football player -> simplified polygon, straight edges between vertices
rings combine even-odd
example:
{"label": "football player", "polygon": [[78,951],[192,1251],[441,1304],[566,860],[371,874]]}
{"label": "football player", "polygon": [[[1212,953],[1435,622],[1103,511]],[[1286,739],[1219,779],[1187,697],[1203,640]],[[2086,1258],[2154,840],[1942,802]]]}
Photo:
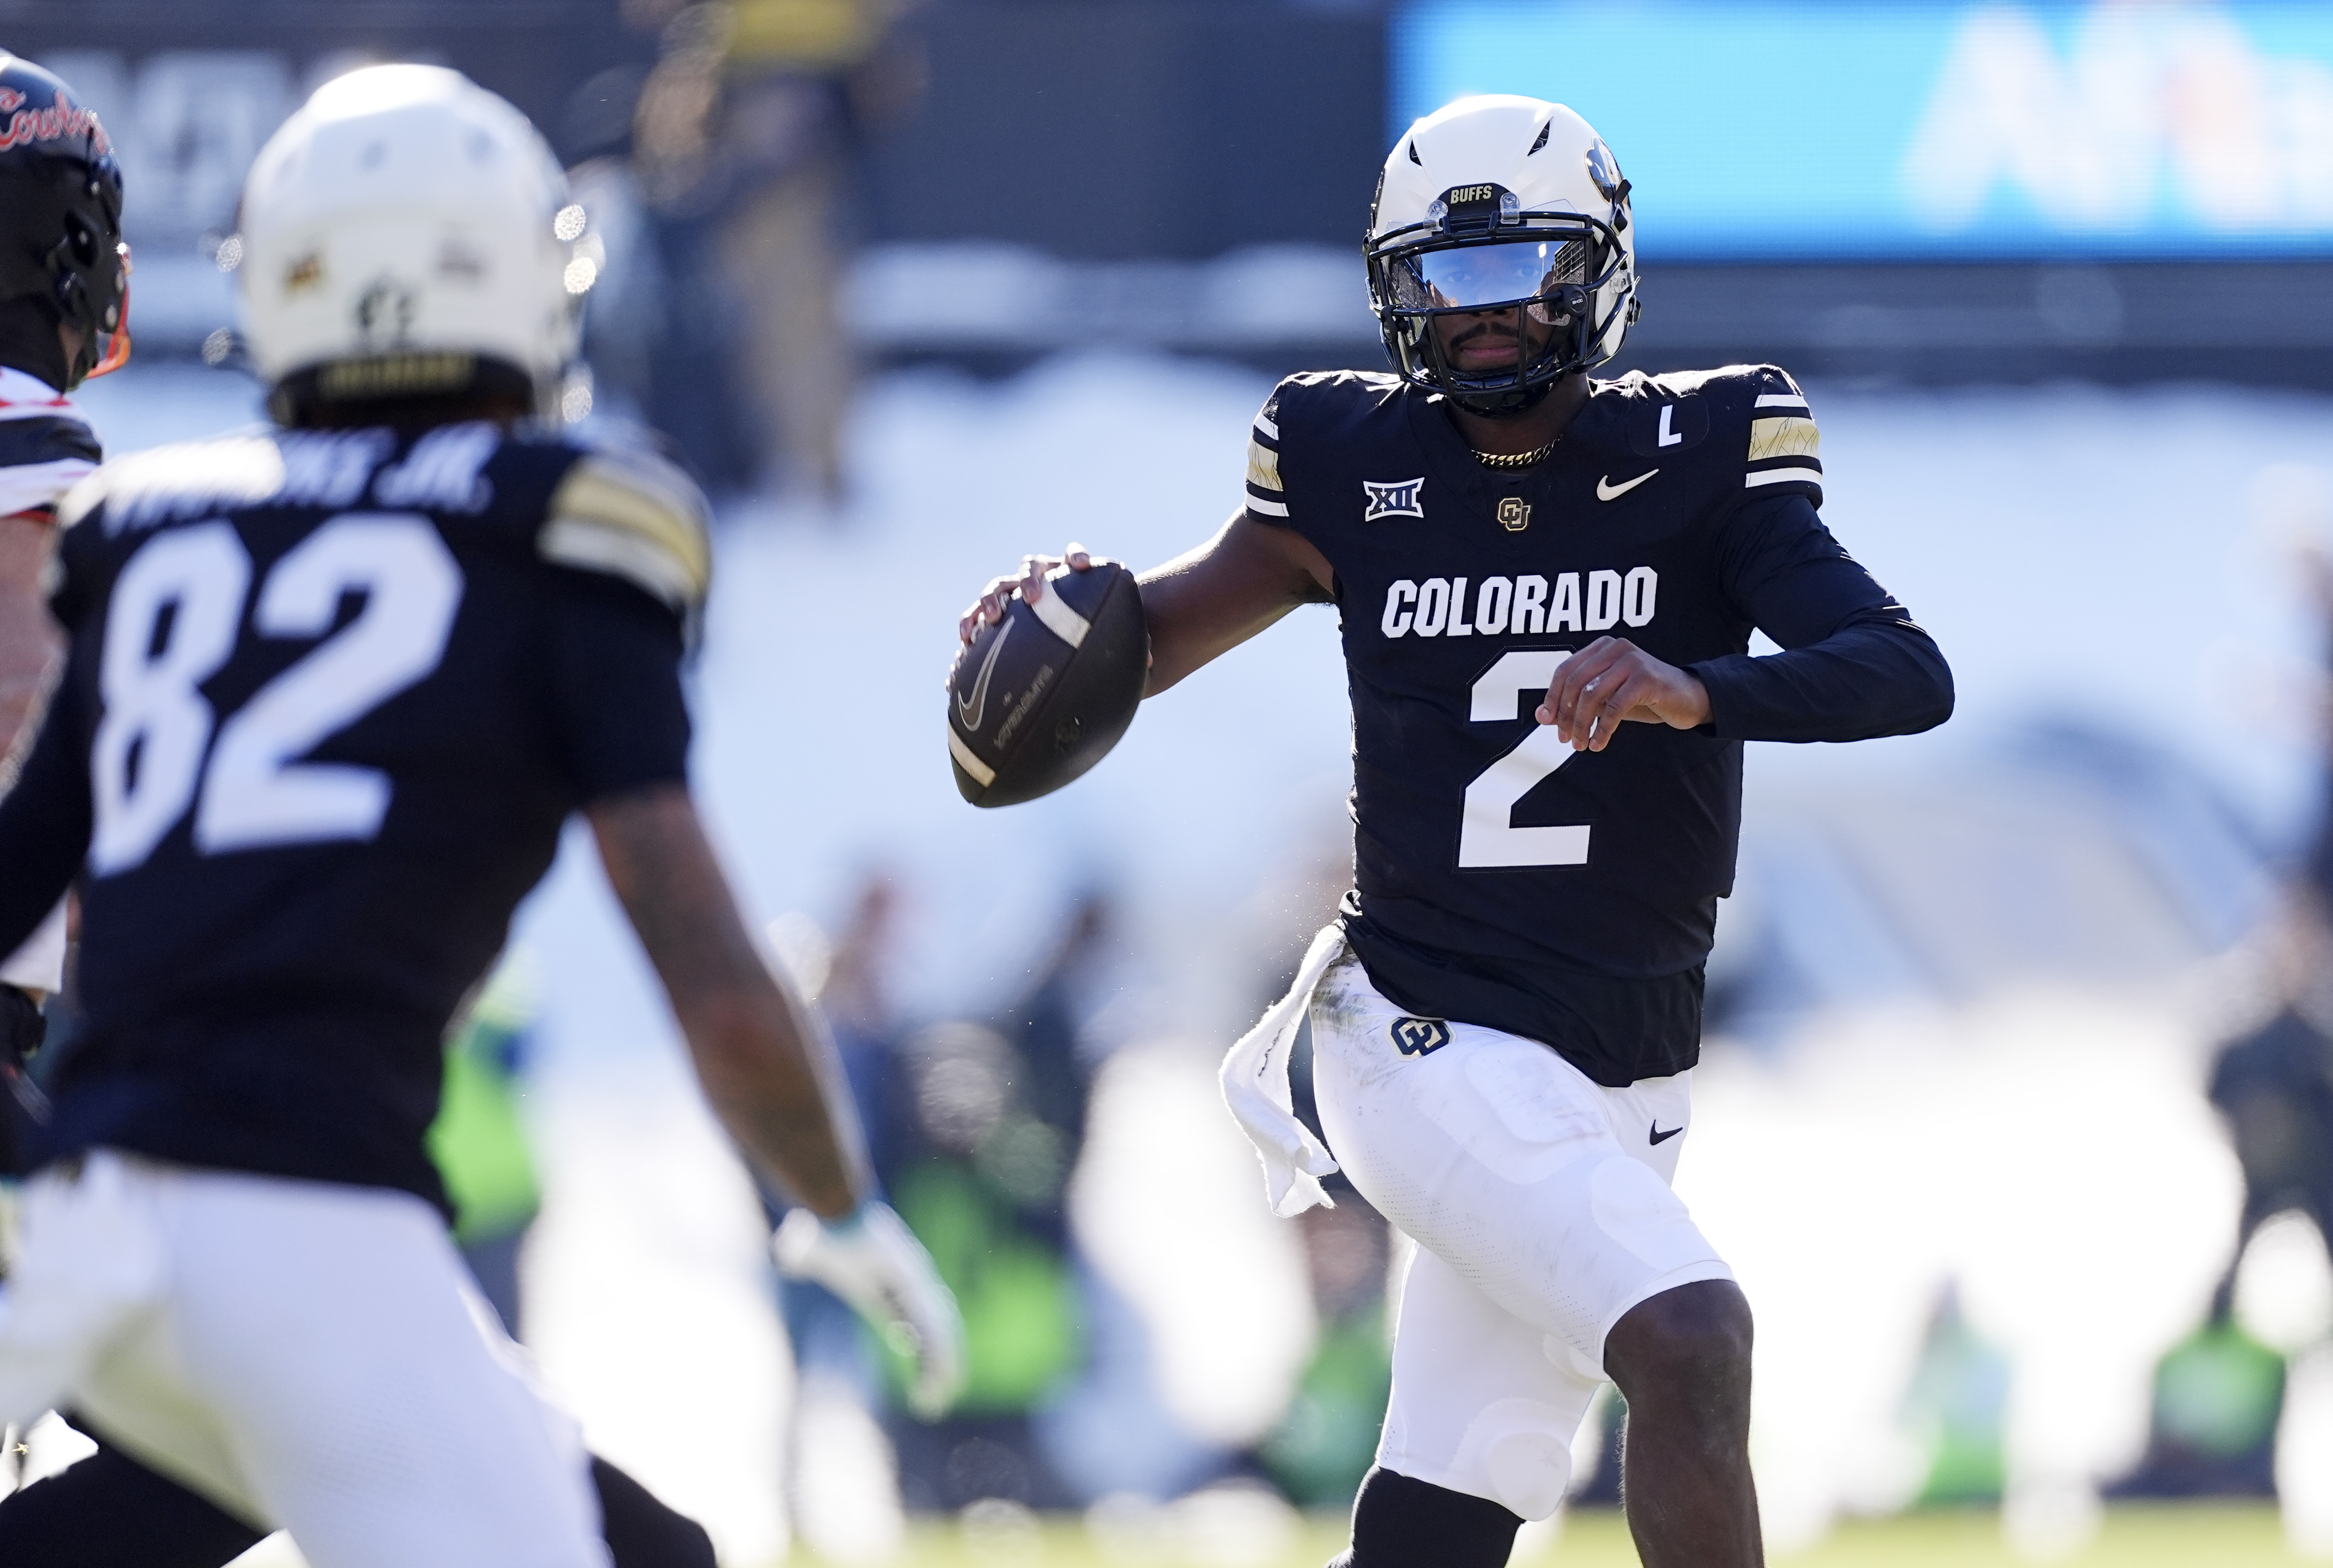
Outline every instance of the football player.
{"label": "football player", "polygon": [[[0,112],[26,128],[0,160],[0,753],[22,729],[55,651],[53,624],[39,588],[60,499],[97,466],[100,443],[66,391],[127,361],[127,249],[118,239],[123,184],[100,122],[79,110],[68,85],[32,62],[0,54]],[[101,1445],[97,1455],[40,1484],[0,1497],[0,1561],[72,1568],[217,1568],[259,1541],[261,1533],[118,1451]],[[617,1468],[595,1458],[591,1473],[616,1568],[710,1568],[712,1546],[701,1527],[665,1506]],[[44,1030],[38,1000],[60,982],[63,955],[62,922],[53,919],[0,973],[25,981],[0,989],[7,1026],[0,1063],[19,1114],[37,1111],[40,1099],[22,1071]],[[0,1183],[15,1174],[14,1116],[0,1103]]]}
{"label": "football player", "polygon": [[[1746,1448],[1752,1317],[1729,1270],[1669,1187],[1690,1122],[1706,951],[1734,871],[1743,741],[1843,741],[1927,730],[1950,714],[1951,675],[1935,644],[1825,530],[1816,422],[1797,384],[1771,366],[1592,380],[1637,315],[1631,190],[1609,148],[1568,108],[1521,96],[1457,100],[1406,131],[1386,160],[1365,244],[1368,282],[1393,372],[1298,375],[1281,382],[1253,425],[1244,507],[1211,540],[1142,578],[1156,693],[1307,602],[1339,607],[1354,721],[1355,885],[1285,999],[1225,1060],[1225,1095],[1258,1146],[1281,1213],[1325,1200],[1315,1179],[1340,1166],[1364,1197],[1419,1244],[1400,1301],[1392,1391],[1376,1463],[1356,1498],[1349,1568],[1487,1568],[1506,1562],[1516,1526],[1561,1505],[1573,1433],[1606,1377],[1627,1397],[1626,1506],[1647,1568],[1740,1568],[1762,1557]],[[1333,1158],[1288,1114],[1287,1049],[1309,1008],[1318,1107]],[[966,640],[1017,594],[1034,601],[1054,560],[1035,558],[987,589],[959,626]],[[1753,626],[1781,651],[1749,656]]]}
{"label": "football player", "polygon": [[[12,752],[40,695],[56,653],[56,638],[40,591],[60,496],[96,467],[101,450],[85,419],[65,394],[126,361],[130,345],[126,327],[129,252],[120,236],[122,180],[101,124],[54,75],[0,50],[0,757]],[[67,942],[65,907],[61,901],[26,942],[0,962],[0,1175],[13,1169],[12,1145],[17,1115],[38,1099],[23,1069],[46,1031],[40,1003],[61,986]]]}
{"label": "football player", "polygon": [[925,1402],[946,1401],[962,1355],[953,1305],[905,1226],[865,1192],[855,1122],[835,1108],[823,1034],[763,963],[699,827],[686,787],[679,664],[708,578],[701,499],[680,473],[645,452],[590,449],[544,425],[576,346],[571,243],[583,225],[548,149],[517,110],[450,72],[403,65],[359,71],[322,88],[262,151],[243,197],[243,328],[280,430],[150,453],[100,473],[64,499],[52,606],[69,639],[64,673],[0,817],[0,950],[28,933],[71,882],[81,886],[82,1036],[59,1072],[23,1205],[23,1243],[0,1302],[0,1420],[23,1421],[67,1401],[110,1444],[253,1526],[289,1528],[313,1564],[606,1564],[591,1472],[570,1424],[537,1395],[464,1278],[422,1138],[435,1108],[448,1018],[502,943],[513,907],[549,865],[564,817],[580,809],[667,989],[712,1105],[747,1154],[807,1206],[786,1230],[789,1259],[915,1343]]}

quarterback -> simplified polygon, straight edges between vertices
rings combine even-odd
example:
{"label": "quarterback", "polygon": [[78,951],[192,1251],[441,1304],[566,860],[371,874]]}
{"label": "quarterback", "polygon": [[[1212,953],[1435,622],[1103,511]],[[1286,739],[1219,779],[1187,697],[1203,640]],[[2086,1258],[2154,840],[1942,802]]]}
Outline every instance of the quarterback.
{"label": "quarterback", "polygon": [[671,1000],[707,1097],[741,1149],[806,1205],[781,1234],[787,1257],[916,1343],[925,1400],[944,1402],[961,1361],[960,1326],[928,1258],[868,1184],[821,1031],[763,965],[706,843],[688,793],[680,666],[709,577],[702,502],[686,478],[648,451],[589,445],[543,422],[575,352],[578,298],[563,282],[581,223],[550,151],[516,110],[448,71],[400,65],[356,72],[323,87],[263,149],[243,194],[243,327],[279,428],[145,454],[100,470],[62,500],[51,607],[68,644],[63,672],[0,815],[0,951],[24,940],[72,884],[81,894],[80,1031],[28,1156],[20,1248],[0,1298],[0,1423],[66,1404],[110,1446],[253,1528],[287,1527],[314,1565],[607,1565],[619,1523],[570,1423],[542,1398],[465,1280],[423,1135],[436,1110],[446,1025],[503,943],[514,906],[549,865],[565,818],[580,811]]}
{"label": "quarterback", "polygon": [[[1325,1200],[1316,1178],[1336,1168],[1418,1248],[1401,1293],[1390,1401],[1376,1462],[1356,1500],[1349,1568],[1492,1568],[1507,1561],[1516,1526],[1561,1505],[1572,1439],[1595,1389],[1608,1377],[1628,1401],[1623,1495],[1647,1568],[1742,1568],[1762,1559],[1747,1450],[1752,1319],[1745,1297],[1669,1185],[1690,1129],[1705,959],[1735,869],[1743,741],[1846,741],[1930,729],[1950,715],[1951,674],[1933,642],[1826,531],[1816,421],[1794,380],[1770,366],[1595,380],[1637,313],[1630,187],[1610,149],[1569,109],[1520,96],[1457,100],[1410,128],[1386,159],[1365,243],[1369,287],[1393,372],[1294,375],[1277,387],[1253,424],[1243,507],[1212,540],[1141,578],[1156,693],[1307,602],[1339,608],[1353,715],[1355,884],[1289,994],[1225,1060],[1225,1097],[1260,1150],[1279,1212]],[[1324,1149],[1288,1114],[1287,1052],[1309,1010]],[[1032,558],[965,612],[961,635],[1043,593],[1052,558]],[[1753,627],[1781,651],[1751,657]]]}

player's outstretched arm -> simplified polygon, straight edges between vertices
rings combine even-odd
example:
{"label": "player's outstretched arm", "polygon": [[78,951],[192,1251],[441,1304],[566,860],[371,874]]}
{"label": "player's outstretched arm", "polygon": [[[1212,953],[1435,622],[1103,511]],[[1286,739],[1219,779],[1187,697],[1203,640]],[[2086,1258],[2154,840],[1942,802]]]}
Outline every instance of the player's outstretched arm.
{"label": "player's outstretched arm", "polygon": [[[1296,607],[1333,598],[1333,569],[1314,546],[1292,530],[1258,524],[1243,511],[1205,544],[1141,576],[1139,579],[1151,649],[1151,671],[1145,696],[1160,693],[1202,665],[1263,631]],[[997,622],[1015,592],[1032,602],[1042,594],[1044,574],[1064,563],[1080,571],[1092,564],[1085,548],[1072,541],[1062,558],[1026,556],[1019,574],[995,578],[959,620],[959,637],[968,645],[982,624]]]}
{"label": "player's outstretched arm", "polygon": [[600,801],[588,812],[609,876],[667,990],[699,1076],[716,1114],[748,1157],[779,1179],[806,1207],[788,1218],[774,1240],[778,1261],[787,1271],[819,1280],[899,1341],[919,1364],[912,1404],[928,1417],[944,1410],[962,1383],[965,1354],[961,1315],[927,1252],[888,1206],[869,1196],[863,1143],[830,1040],[816,1015],[769,969],[744,923],[685,786],[670,782]]}
{"label": "player's outstretched arm", "polygon": [[685,786],[666,784],[598,803],[588,811],[607,874],[667,990],[702,1084],[717,1116],[745,1152],[822,1219],[840,1219],[854,1209],[866,1184],[855,1120],[840,1095],[841,1075],[830,1045],[811,1014],[772,972],[744,925]]}

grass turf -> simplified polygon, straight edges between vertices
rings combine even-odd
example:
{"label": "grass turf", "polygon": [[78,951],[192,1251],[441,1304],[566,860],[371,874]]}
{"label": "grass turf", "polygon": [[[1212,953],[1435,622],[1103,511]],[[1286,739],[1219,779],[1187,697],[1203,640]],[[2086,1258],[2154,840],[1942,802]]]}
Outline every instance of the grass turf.
{"label": "grass turf", "polygon": [[[1052,1568],[1318,1568],[1344,1544],[1343,1521],[1316,1518],[1270,1556],[1230,1549],[1197,1555],[1121,1542],[1106,1548],[1074,1521],[1049,1521],[1039,1533],[970,1539],[950,1524],[917,1526],[900,1568],[1003,1568],[1011,1563]],[[2304,1561],[2287,1553],[2271,1505],[2127,1505],[2110,1509],[2103,1531],[2091,1547],[2057,1562],[2066,1568],[2265,1568]],[[1916,1514],[1888,1521],[1848,1523],[1812,1552],[1776,1561],[1798,1568],[2024,1568],[2002,1540],[1996,1515],[1974,1510]],[[1518,1553],[1514,1568],[1633,1568],[1638,1561],[1617,1512],[1587,1509],[1567,1518],[1559,1539],[1545,1552]]]}

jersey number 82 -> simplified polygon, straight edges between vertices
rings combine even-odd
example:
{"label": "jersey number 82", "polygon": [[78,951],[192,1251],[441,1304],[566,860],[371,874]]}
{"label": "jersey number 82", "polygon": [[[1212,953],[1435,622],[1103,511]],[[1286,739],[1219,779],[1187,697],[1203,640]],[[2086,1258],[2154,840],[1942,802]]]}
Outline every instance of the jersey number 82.
{"label": "jersey number 82", "polygon": [[257,692],[222,724],[199,688],[236,650],[254,563],[233,526],[221,520],[168,531],[143,545],[124,567],[111,593],[99,674],[102,711],[91,757],[94,821],[88,868],[100,877],[136,868],[194,805],[194,847],[206,855],[278,845],[374,837],[392,796],[389,778],[377,769],[295,760],[438,666],[463,594],[463,574],[429,519],[412,513],[346,513],[325,521],[279,560],[260,587],[249,621],[262,638],[318,638],[331,629],[346,594],[364,596],[355,617]]}

